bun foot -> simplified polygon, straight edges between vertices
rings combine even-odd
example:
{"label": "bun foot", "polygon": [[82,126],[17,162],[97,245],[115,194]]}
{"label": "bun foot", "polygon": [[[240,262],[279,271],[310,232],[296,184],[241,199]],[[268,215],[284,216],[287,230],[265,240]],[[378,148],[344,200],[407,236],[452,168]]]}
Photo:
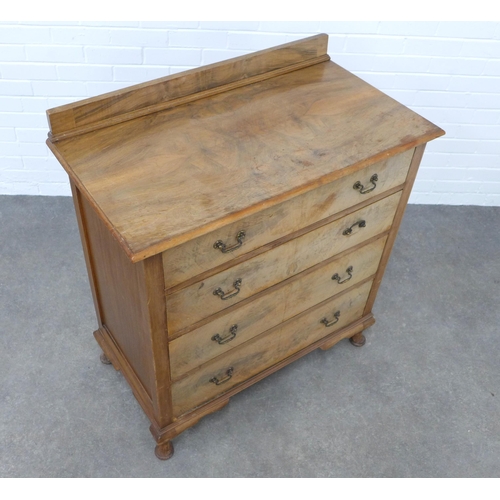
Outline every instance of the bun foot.
{"label": "bun foot", "polygon": [[107,356],[103,353],[100,355],[100,359],[101,363],[108,365],[112,364],[111,363],[111,362]]}
{"label": "bun foot", "polygon": [[170,442],[172,441],[168,441],[162,444],[158,444],[155,448],[155,454],[158,459],[163,460],[167,460],[171,458],[174,452],[174,448],[172,443]]}
{"label": "bun foot", "polygon": [[357,347],[360,347],[366,344],[366,339],[362,332],[361,332],[348,339],[350,340],[351,344]]}

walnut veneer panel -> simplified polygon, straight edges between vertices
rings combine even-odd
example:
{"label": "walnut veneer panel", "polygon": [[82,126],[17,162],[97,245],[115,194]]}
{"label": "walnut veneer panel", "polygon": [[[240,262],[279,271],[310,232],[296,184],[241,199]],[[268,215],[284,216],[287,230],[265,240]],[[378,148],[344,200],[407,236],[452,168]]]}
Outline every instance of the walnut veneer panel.
{"label": "walnut veneer panel", "polygon": [[[409,150],[401,154],[388,158],[366,168],[309,192],[245,218],[206,235],[202,236],[164,252],[163,257],[165,284],[167,289],[204,272],[240,257],[253,250],[352,206],[367,200],[404,183],[414,150]],[[236,237],[240,231],[245,231],[242,247],[226,253],[213,247],[218,240],[230,247],[237,245]],[[355,189],[353,187],[359,181],[365,188]],[[378,180],[374,184],[369,181],[375,174]]]}
{"label": "walnut veneer panel", "polygon": [[[361,317],[371,286],[371,281],[346,292],[341,296],[330,299],[273,329],[215,359],[188,376],[172,384],[173,415],[179,415],[220,394],[257,373],[289,356],[310,344]],[[321,322],[325,317],[328,321],[335,321],[334,314],[340,312],[337,323],[329,327]],[[218,385],[211,380],[215,377],[220,381],[228,376],[227,371],[232,369],[231,379]]]}
{"label": "walnut veneer panel", "polygon": [[85,199],[80,198],[80,206],[81,216],[85,224],[89,258],[93,269],[93,279],[95,283],[96,304],[99,309],[100,323],[105,326],[131,365],[144,388],[150,397],[154,383],[154,376],[152,366],[150,328],[145,288],[143,263],[135,265],[130,262]]}
{"label": "walnut veneer panel", "polygon": [[[375,275],[386,240],[385,235],[358,249],[325,264],[321,264],[313,269],[300,274],[254,299],[240,306],[233,307],[215,319],[170,342],[170,361],[172,378],[177,379],[182,375],[215,357],[222,355],[266,330],[347,289]],[[336,281],[331,278],[336,275],[340,276]]]}
{"label": "walnut veneer panel", "polygon": [[270,79],[56,143],[48,143],[74,180],[89,197],[131,259],[137,261],[274,205],[373,163],[410,149],[443,133],[439,128],[332,62],[325,62]]}
{"label": "walnut veneer panel", "polygon": [[[168,329],[171,334],[245,299],[310,267],[389,229],[392,222],[402,192],[399,192],[297,238],[224,271],[167,296],[167,317]],[[220,289],[227,295],[234,293],[236,280],[241,280],[240,292],[224,300],[219,296],[213,294],[215,290]],[[343,234],[347,229],[354,226],[352,234],[348,235]],[[355,224],[361,221],[365,221],[365,228]]]}
{"label": "walnut veneer panel", "polygon": [[300,43],[292,42],[244,56],[231,59],[151,81],[92,98],[54,108],[47,112],[51,131],[51,141],[59,140],[125,121],[186,102],[204,97],[214,90],[220,92],[221,87],[228,89],[247,84],[251,78],[267,78],[330,59],[326,54],[328,39],[325,33],[307,38]]}

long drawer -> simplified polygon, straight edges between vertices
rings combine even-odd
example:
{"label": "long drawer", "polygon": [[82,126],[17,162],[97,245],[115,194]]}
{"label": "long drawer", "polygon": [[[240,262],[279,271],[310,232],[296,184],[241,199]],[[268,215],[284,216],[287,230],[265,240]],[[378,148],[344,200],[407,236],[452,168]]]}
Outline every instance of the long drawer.
{"label": "long drawer", "polygon": [[168,331],[172,334],[237,303],[269,287],[305,270],[389,229],[402,192],[398,192],[388,197],[303,235],[224,271],[167,296],[167,313]]}
{"label": "long drawer", "polygon": [[372,283],[371,281],[352,289],[348,292],[321,304],[289,320],[281,325],[230,351],[226,355],[216,358],[191,374],[172,384],[172,394],[174,416],[178,416],[212,399],[256,374],[335,331],[340,329],[361,318]]}
{"label": "long drawer", "polygon": [[381,193],[404,183],[413,154],[412,149],[395,156],[374,164],[354,173],[301,195],[281,204],[262,211],[235,223],[227,225],[215,231],[163,252],[163,260],[165,283],[167,289],[251,251],[303,228]]}
{"label": "long drawer", "polygon": [[171,375],[174,380],[214,358],[224,354],[261,333],[279,324],[321,302],[374,275],[377,269],[387,237],[384,236],[339,258],[304,272],[247,303],[231,308],[212,321],[170,342],[169,346]]}

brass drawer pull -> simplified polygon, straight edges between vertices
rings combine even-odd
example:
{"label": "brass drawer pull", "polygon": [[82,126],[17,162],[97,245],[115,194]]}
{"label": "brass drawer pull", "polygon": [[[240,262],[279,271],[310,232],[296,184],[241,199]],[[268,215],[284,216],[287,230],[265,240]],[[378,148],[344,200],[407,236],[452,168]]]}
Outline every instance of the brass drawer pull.
{"label": "brass drawer pull", "polygon": [[237,295],[240,291],[240,287],[242,283],[242,279],[238,277],[238,279],[234,281],[233,286],[236,289],[230,292],[224,292],[220,287],[213,291],[213,294],[220,297],[222,301],[223,300],[226,300],[231,298]]}
{"label": "brass drawer pull", "polygon": [[353,186],[354,189],[360,191],[360,194],[364,194],[368,193],[372,191],[377,187],[376,183],[378,180],[378,174],[373,174],[370,179],[370,181],[373,185],[372,187],[365,189],[363,185],[360,181],[357,181]]}
{"label": "brass drawer pull", "polygon": [[330,322],[328,321],[326,317],[321,320],[320,322],[326,326],[324,327],[329,327],[335,324],[339,321],[340,313],[340,311],[338,311],[333,315],[335,319]]}
{"label": "brass drawer pull", "polygon": [[366,227],[366,221],[364,220],[360,220],[348,228],[344,230],[342,234],[348,236],[352,234],[353,229],[355,226],[359,226],[361,228]]}
{"label": "brass drawer pull", "polygon": [[213,383],[216,385],[220,385],[226,382],[232,378],[233,372],[234,371],[233,367],[230,367],[226,372],[225,376],[220,379],[216,377],[210,378],[209,382]]}
{"label": "brass drawer pull", "polygon": [[335,273],[332,277],[331,279],[334,280],[338,281],[338,284],[342,284],[345,283],[351,279],[353,275],[352,273],[353,271],[353,266],[349,266],[346,270],[346,272],[348,275],[348,277],[342,280],[341,279],[338,273]]}
{"label": "brass drawer pull", "polygon": [[230,247],[227,247],[225,243],[221,240],[217,240],[214,244],[213,246],[215,249],[219,249],[222,253],[228,253],[233,251],[241,247],[243,243],[243,241],[246,235],[245,231],[242,230],[237,233],[236,238],[237,244],[234,245]]}
{"label": "brass drawer pull", "polygon": [[223,338],[218,334],[214,335],[211,339],[211,340],[215,341],[219,344],[225,344],[229,342],[235,338],[238,326],[239,325],[235,324],[230,327],[229,332],[231,332],[227,336]]}

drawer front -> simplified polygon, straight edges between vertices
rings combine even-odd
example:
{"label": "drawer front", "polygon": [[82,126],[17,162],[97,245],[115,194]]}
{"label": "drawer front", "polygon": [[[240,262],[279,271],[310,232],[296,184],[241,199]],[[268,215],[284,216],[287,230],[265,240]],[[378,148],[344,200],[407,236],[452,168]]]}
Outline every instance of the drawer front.
{"label": "drawer front", "polygon": [[[208,363],[190,375],[172,384],[172,394],[174,415],[178,416],[223,393],[256,374],[337,330],[338,330],[361,318],[372,282],[368,282],[309,310],[247,343],[236,348]],[[330,326],[324,325],[323,320]]]}
{"label": "drawer front", "polygon": [[[398,192],[388,197],[290,241],[222,272],[167,296],[167,313],[168,331],[173,334],[237,303],[267,288],[307,269],[389,229],[402,192]],[[350,227],[352,233],[346,234]]]}
{"label": "drawer front", "polygon": [[169,347],[171,375],[174,380],[214,358],[225,353],[264,332],[319,303],[375,275],[387,237],[382,237],[369,244],[309,272],[304,272],[273,290],[240,307],[233,308],[212,321],[170,342]]}
{"label": "drawer front", "polygon": [[[378,163],[278,205],[265,210],[164,252],[163,257],[165,284],[167,289],[253,250],[305,227],[404,183],[414,150],[410,150]],[[214,248],[214,243],[221,241],[225,247]],[[245,237],[239,238],[241,245],[238,241],[239,231],[245,231]],[[379,179],[373,184],[370,180],[375,173]],[[358,181],[364,186],[357,189],[352,188]]]}

